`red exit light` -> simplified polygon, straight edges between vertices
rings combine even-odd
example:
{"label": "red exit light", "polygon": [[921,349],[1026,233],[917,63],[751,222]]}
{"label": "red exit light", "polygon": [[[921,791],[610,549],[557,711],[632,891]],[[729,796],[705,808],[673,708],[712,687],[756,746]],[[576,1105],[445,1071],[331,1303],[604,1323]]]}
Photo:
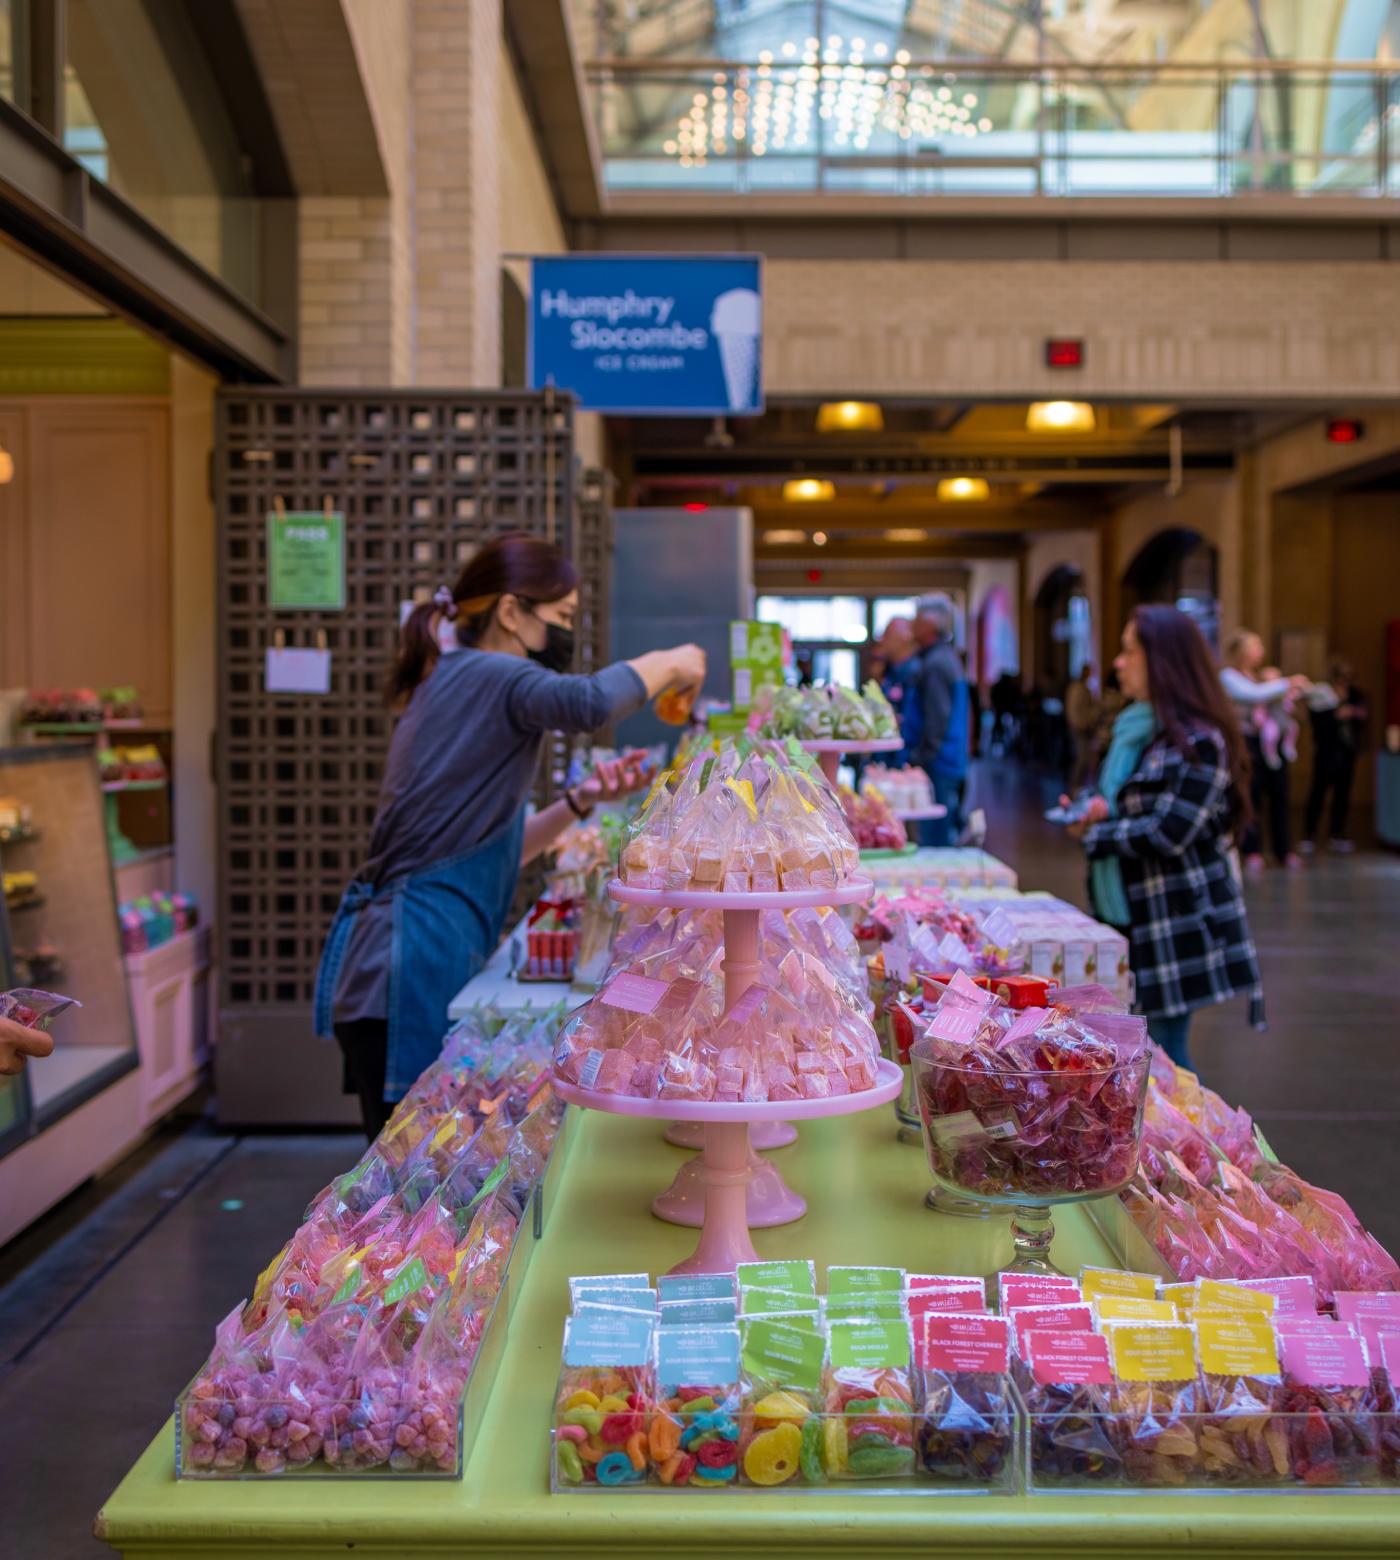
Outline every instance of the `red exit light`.
{"label": "red exit light", "polygon": [[686,512],[695,513],[707,512],[709,505],[703,502],[692,501],[684,503],[682,507]]}
{"label": "red exit light", "polygon": [[1045,344],[1045,360],[1047,368],[1079,368],[1083,366],[1084,358],[1084,341],[1079,338],[1048,338]]}
{"label": "red exit light", "polygon": [[1346,419],[1330,419],[1326,426],[1326,438],[1328,442],[1339,444],[1351,444],[1359,442],[1364,436],[1364,424],[1358,420]]}

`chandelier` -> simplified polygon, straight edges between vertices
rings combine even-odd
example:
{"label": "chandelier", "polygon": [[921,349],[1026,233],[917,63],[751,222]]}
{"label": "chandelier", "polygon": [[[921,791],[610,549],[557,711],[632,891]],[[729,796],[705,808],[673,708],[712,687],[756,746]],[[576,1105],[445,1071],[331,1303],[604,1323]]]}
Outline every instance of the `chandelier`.
{"label": "chandelier", "polygon": [[861,152],[881,133],[908,142],[954,136],[973,138],[993,130],[992,119],[977,115],[978,94],[957,89],[956,76],[927,66],[912,67],[909,50],[890,51],[888,44],[832,35],[823,43],[816,37],[784,42],[777,51],[760,51],[757,63],[715,73],[707,91],[697,91],[662,149],[683,166],[704,166],[709,157],[747,150],[753,157],[815,149],[814,142]]}

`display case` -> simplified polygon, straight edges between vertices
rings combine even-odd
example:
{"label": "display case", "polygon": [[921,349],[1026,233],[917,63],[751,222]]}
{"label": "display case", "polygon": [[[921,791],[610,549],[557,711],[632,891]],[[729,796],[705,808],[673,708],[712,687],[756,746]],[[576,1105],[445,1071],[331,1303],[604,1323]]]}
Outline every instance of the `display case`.
{"label": "display case", "polygon": [[23,984],[61,991],[83,1005],[66,1013],[54,1028],[54,1054],[26,1070],[23,1089],[0,1093],[0,1152],[7,1152],[80,1107],[140,1065],[124,967],[102,791],[92,747],[58,743],[0,750],[0,798],[15,821],[0,840],[0,863],[4,876],[4,908],[0,915],[0,990]]}

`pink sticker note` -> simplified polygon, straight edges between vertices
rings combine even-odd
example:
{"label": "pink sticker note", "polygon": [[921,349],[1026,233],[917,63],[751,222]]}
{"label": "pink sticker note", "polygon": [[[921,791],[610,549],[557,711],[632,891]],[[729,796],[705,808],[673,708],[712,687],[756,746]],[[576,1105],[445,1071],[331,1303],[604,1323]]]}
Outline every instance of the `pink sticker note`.
{"label": "pink sticker note", "polygon": [[932,1289],[976,1289],[980,1294],[984,1289],[984,1280],[975,1276],[908,1273],[906,1277],[906,1287],[911,1290]]}
{"label": "pink sticker note", "polygon": [[1244,1287],[1274,1295],[1276,1300],[1274,1315],[1275,1320],[1287,1316],[1311,1316],[1316,1314],[1316,1295],[1315,1282],[1310,1274],[1240,1281]]}
{"label": "pink sticker note", "polygon": [[727,1008],[723,1016],[725,1020],[741,1026],[756,1016],[767,993],[767,988],[759,983],[748,986],[731,1008]]}
{"label": "pink sticker note", "polygon": [[1318,1333],[1324,1336],[1329,1336],[1352,1329],[1341,1327],[1332,1317],[1315,1315],[1291,1315],[1275,1316],[1274,1321],[1275,1331],[1280,1336],[1305,1333]]}
{"label": "pink sticker note", "polygon": [[947,985],[947,991],[973,1004],[980,1009],[989,1005],[993,1000],[992,993],[980,987],[962,970],[957,970]]}
{"label": "pink sticker note", "polygon": [[1392,1384],[1400,1383],[1400,1330],[1383,1332],[1379,1339],[1379,1349],[1380,1361],[1391,1378]]}
{"label": "pink sticker note", "polygon": [[1331,1336],[1313,1331],[1285,1333],[1280,1338],[1280,1356],[1284,1371],[1302,1385],[1323,1387],[1364,1386],[1369,1383],[1369,1373],[1361,1341],[1353,1333],[1337,1328]]}
{"label": "pink sticker note", "polygon": [[987,1315],[929,1314],[922,1318],[916,1361],[920,1368],[956,1372],[987,1372],[1003,1374],[1008,1370],[1009,1350],[1008,1324],[1004,1318]]}
{"label": "pink sticker note", "polygon": [[625,972],[614,977],[599,994],[599,1000],[605,1005],[637,1014],[651,1014],[668,991],[668,982]]}
{"label": "pink sticker note", "polygon": [[1078,1333],[1032,1332],[1027,1336],[1033,1376],[1041,1385],[1110,1384],[1112,1379],[1107,1339],[1098,1333]]}
{"label": "pink sticker note", "polygon": [[1088,1303],[1076,1302],[1062,1305],[1043,1305],[1018,1308],[1010,1313],[1018,1355],[1025,1359],[1027,1351],[1026,1337],[1032,1331],[1052,1333],[1094,1332],[1092,1308]]}

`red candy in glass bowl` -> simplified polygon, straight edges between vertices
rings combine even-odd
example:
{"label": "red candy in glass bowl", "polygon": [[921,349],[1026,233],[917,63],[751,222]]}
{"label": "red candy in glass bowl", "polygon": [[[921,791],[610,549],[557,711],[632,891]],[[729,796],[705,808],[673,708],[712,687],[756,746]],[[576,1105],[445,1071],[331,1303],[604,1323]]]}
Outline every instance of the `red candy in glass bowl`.
{"label": "red candy in glass bowl", "polygon": [[980,1199],[1039,1205],[1104,1195],[1124,1186],[1136,1172],[1151,1053],[1141,1020],[1122,1015],[1078,1015],[1057,1009],[1010,1010],[982,993],[945,996],[910,1053],[930,1169],[938,1184]]}

